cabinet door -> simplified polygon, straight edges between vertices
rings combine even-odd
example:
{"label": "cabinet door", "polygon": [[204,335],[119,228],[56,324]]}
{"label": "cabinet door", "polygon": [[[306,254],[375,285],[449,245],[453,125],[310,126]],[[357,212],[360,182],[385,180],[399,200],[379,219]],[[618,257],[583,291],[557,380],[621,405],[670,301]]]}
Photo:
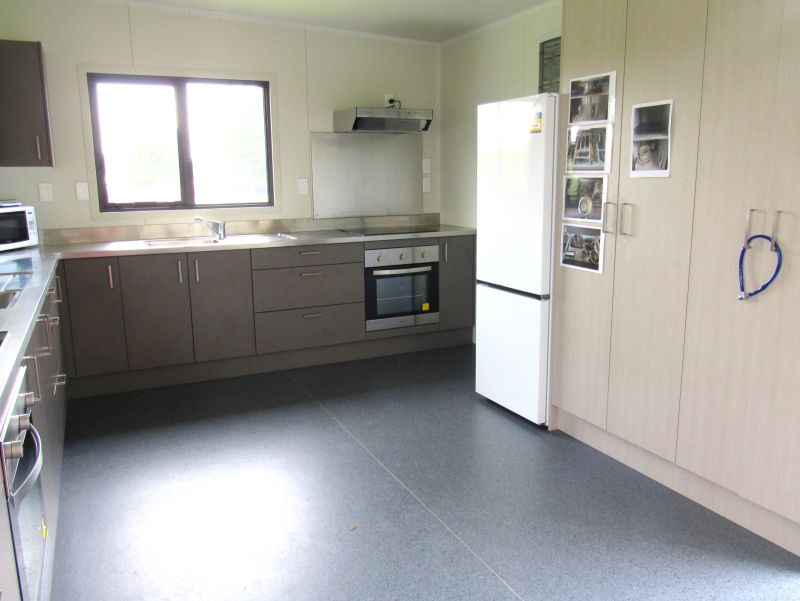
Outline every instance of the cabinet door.
{"label": "cabinet door", "polygon": [[24,42],[0,40],[0,107],[0,129],[3,133],[0,137],[0,166],[45,166],[52,165],[42,59],[41,44],[36,42]]}
{"label": "cabinet door", "polygon": [[[619,128],[621,144],[618,233],[614,271],[613,308],[607,430],[673,462],[676,448],[693,213],[705,41],[706,2],[701,0],[639,0],[628,3],[624,101]],[[669,178],[631,178],[632,105],[661,100],[673,100]]]}
{"label": "cabinet door", "polygon": [[76,371],[78,377],[125,371],[128,367],[118,261],[114,256],[105,258],[75,259],[66,261],[67,294],[69,306]]}
{"label": "cabinet door", "polygon": [[[602,428],[606,426],[608,390],[609,342],[611,335],[611,305],[613,286],[616,235],[605,234],[603,274],[596,274],[558,266],[561,253],[561,225],[557,218],[553,260],[555,272],[552,295],[553,327],[551,398],[554,405]],[[618,113],[622,103],[625,59],[626,2],[618,0],[571,0],[564,3],[562,50],[561,100],[559,126],[559,175],[565,173],[566,135],[569,112],[568,101],[570,79],[616,70],[616,104]],[[608,203],[616,203],[620,156],[619,131],[623,126],[618,117],[614,129],[611,172],[608,177]],[[557,194],[556,216],[562,215],[563,192]],[[616,215],[614,207],[607,207],[607,223],[611,223]],[[559,179],[559,191],[563,180]]]}
{"label": "cabinet door", "polygon": [[475,236],[458,236],[445,238],[440,241],[439,270],[439,309],[440,319],[439,326],[441,330],[470,327],[474,326],[475,312]]}
{"label": "cabinet door", "polygon": [[129,369],[141,369],[193,362],[194,358],[192,327],[186,253],[121,257],[119,260],[126,332]]}
{"label": "cabinet door", "polygon": [[255,338],[250,250],[192,253],[188,255],[190,275],[191,302],[195,357],[196,361],[203,361],[250,355],[255,354]]}
{"label": "cabinet door", "polygon": [[[796,338],[784,348],[773,347],[780,337],[763,347],[760,343],[764,325],[771,319],[795,315],[796,298],[775,299],[786,280],[770,289],[764,296],[745,302],[737,300],[737,261],[744,234],[746,210],[751,207],[761,209],[754,217],[753,231],[763,231],[770,226],[764,214],[770,162],[784,160],[775,151],[775,133],[788,124],[775,116],[776,91],[793,84],[789,81],[778,82],[784,2],[777,0],[754,3],[747,0],[713,0],[709,2],[707,40],[697,175],[697,198],[694,221],[677,457],[677,464],[733,491],[740,489],[743,461],[749,461],[749,452],[743,450],[744,435],[750,427],[746,414],[748,397],[760,402],[768,397],[762,385],[785,374],[770,366],[796,344],[797,329],[786,328]],[[747,260],[768,257],[756,249]],[[784,176],[793,170],[789,163],[781,163],[785,168]],[[752,107],[745,119],[742,115],[743,107]]]}

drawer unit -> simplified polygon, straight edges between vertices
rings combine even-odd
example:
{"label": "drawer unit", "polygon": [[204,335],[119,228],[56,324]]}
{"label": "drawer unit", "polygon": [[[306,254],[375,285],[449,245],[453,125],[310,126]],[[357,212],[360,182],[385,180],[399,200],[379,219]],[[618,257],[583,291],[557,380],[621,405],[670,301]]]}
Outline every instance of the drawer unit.
{"label": "drawer unit", "polygon": [[255,319],[257,351],[259,354],[361,341],[365,339],[364,304],[360,303],[348,304],[261,313],[256,314]]}
{"label": "drawer unit", "polygon": [[[364,298],[364,270],[362,262],[337,265],[317,265],[305,267],[253,271],[253,284],[255,307],[255,312],[273,311],[299,308],[362,302]],[[361,318],[363,323],[364,316],[362,312]]]}
{"label": "drawer unit", "polygon": [[298,246],[275,248],[252,249],[252,269],[257,270],[317,265],[363,262],[363,245],[359,243],[346,243],[342,244],[325,244],[310,246]]}

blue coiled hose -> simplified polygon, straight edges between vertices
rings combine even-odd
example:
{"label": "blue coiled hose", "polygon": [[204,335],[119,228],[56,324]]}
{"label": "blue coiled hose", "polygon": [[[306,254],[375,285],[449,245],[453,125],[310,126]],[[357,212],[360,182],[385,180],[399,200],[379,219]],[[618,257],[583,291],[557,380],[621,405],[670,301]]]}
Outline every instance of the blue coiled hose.
{"label": "blue coiled hose", "polygon": [[[739,285],[740,289],[739,300],[745,300],[750,297],[757,295],[764,291],[774,282],[781,270],[783,258],[781,249],[777,242],[773,242],[772,237],[761,234],[751,236],[743,246],[740,252],[739,259]],[[745,290],[744,269],[744,262],[745,256],[751,242],[758,239],[762,239],[767,241],[772,244],[777,255],[777,261],[775,269],[773,273],[769,279],[757,289],[749,292]]]}

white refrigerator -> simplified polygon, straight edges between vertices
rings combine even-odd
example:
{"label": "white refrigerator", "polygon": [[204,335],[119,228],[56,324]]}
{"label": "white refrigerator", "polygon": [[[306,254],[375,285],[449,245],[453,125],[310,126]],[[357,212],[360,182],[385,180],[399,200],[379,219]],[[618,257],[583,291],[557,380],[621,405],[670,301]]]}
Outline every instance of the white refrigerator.
{"label": "white refrigerator", "polygon": [[537,424],[546,424],[548,420],[548,376],[549,372],[551,261],[554,210],[556,194],[556,139],[558,94],[543,94],[481,105],[478,109],[476,325],[476,391],[488,399]]}

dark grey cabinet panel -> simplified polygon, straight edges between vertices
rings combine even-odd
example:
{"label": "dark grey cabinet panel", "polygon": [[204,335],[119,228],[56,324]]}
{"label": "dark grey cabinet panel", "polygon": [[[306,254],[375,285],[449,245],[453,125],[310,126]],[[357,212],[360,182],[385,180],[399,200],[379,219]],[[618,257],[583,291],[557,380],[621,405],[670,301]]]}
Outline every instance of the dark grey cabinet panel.
{"label": "dark grey cabinet panel", "polygon": [[65,265],[67,294],[71,321],[74,356],[77,376],[85,376],[124,371],[128,369],[123,312],[118,261],[114,256],[105,258],[68,260]]}
{"label": "dark grey cabinet panel", "polygon": [[256,326],[257,346],[258,354],[360,341],[365,339],[365,309],[363,303],[349,304],[262,313],[256,314]]}
{"label": "dark grey cabinet panel", "polygon": [[426,246],[434,246],[438,244],[439,240],[434,237],[429,238],[418,238],[391,240],[369,241],[365,243],[364,247],[368,250],[373,249],[400,248]]}
{"label": "dark grey cabinet panel", "polygon": [[364,301],[364,270],[362,262],[337,265],[320,265],[307,267],[253,271],[253,278],[255,308],[256,312],[281,310],[304,307],[360,302]]}
{"label": "dark grey cabinet panel", "polygon": [[52,159],[44,82],[41,44],[37,42],[25,42],[0,40],[0,133],[0,166],[52,166]]}
{"label": "dark grey cabinet panel", "polygon": [[128,256],[119,258],[129,369],[140,369],[194,362],[194,354],[186,253],[156,255]]}
{"label": "dark grey cabinet panel", "polygon": [[204,361],[251,355],[255,354],[255,341],[250,250],[231,250],[195,253],[188,254],[195,361]]}
{"label": "dark grey cabinet panel", "polygon": [[332,264],[364,262],[364,246],[359,243],[344,243],[342,244],[326,244],[311,246],[297,246],[276,248],[252,249],[253,270]]}
{"label": "dark grey cabinet panel", "polygon": [[442,239],[440,244],[439,285],[440,296],[439,303],[440,322],[439,326],[440,330],[468,327],[474,326],[475,302],[475,236],[455,236]]}

